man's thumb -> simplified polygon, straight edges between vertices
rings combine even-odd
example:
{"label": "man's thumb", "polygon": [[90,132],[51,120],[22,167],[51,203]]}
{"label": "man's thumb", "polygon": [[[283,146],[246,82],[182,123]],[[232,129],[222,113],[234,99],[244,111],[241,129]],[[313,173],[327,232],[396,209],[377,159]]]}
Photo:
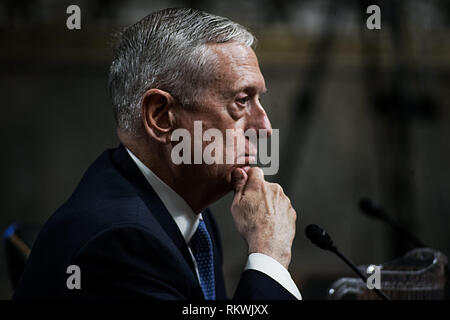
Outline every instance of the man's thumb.
{"label": "man's thumb", "polygon": [[246,183],[248,177],[245,171],[241,168],[235,168],[232,173],[232,183],[235,193],[240,193],[243,189]]}

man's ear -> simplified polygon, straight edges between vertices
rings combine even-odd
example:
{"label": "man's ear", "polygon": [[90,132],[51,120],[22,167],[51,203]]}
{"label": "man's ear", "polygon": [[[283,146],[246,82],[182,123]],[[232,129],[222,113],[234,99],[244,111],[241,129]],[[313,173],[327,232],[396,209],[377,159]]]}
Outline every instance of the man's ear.
{"label": "man's ear", "polygon": [[158,89],[152,88],[145,92],[142,102],[142,114],[144,129],[146,133],[156,140],[162,143],[170,143],[170,135],[174,129],[175,122],[174,109],[176,107],[177,103],[174,97],[168,92]]}

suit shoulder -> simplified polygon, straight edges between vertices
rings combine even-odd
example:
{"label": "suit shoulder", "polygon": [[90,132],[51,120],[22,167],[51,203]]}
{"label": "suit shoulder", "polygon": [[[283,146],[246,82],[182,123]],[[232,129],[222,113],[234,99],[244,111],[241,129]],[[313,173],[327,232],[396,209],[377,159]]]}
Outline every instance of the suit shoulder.
{"label": "suit shoulder", "polygon": [[68,218],[74,218],[83,220],[87,223],[102,224],[110,225],[120,223],[134,223],[140,220],[139,216],[143,211],[147,211],[143,201],[130,181],[127,180],[119,171],[113,163],[112,157],[114,149],[102,153],[86,171],[79,184],[66,202],[55,212],[54,217],[55,223]]}
{"label": "suit shoulder", "polygon": [[156,228],[155,224],[151,223],[152,215],[142,199],[128,180],[122,176],[112,162],[111,158],[114,150],[107,150],[101,154],[97,160],[89,167],[75,190],[68,200],[49,218],[43,227],[37,240],[38,244],[43,242],[47,245],[57,239],[67,239],[67,243],[63,243],[67,249],[75,249],[97,234],[112,227],[120,225],[139,225],[143,228]]}

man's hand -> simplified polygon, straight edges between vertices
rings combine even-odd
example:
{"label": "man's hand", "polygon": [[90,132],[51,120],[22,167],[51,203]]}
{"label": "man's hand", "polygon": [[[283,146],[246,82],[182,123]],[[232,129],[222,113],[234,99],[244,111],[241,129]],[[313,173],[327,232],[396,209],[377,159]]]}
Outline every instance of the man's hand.
{"label": "man's hand", "polygon": [[265,182],[263,172],[260,168],[251,168],[247,173],[241,168],[236,168],[232,173],[232,180],[235,194],[231,209],[232,214],[238,231],[246,240],[249,247],[249,253],[263,253],[273,258],[279,262],[287,269],[291,259],[291,248],[293,239],[295,235],[295,231],[296,211],[292,208],[290,200],[284,193],[279,184]]}

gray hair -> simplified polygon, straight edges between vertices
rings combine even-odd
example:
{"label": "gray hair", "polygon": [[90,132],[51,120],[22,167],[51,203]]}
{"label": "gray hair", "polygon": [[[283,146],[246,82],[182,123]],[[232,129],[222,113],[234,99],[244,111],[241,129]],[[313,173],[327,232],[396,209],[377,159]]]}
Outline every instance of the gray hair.
{"label": "gray hair", "polygon": [[187,8],[180,9],[166,9],[152,13],[136,23],[126,28],[116,36],[116,42],[113,53],[113,59],[109,75],[109,88],[118,128],[123,129],[133,135],[139,135],[142,125],[141,109],[142,97],[149,88],[156,88],[170,92],[184,107],[193,106],[200,102],[195,100],[200,90],[205,87],[214,70],[214,61],[211,57],[207,44],[214,43],[237,42],[245,46],[252,47],[256,41],[253,35],[242,26],[226,18]]}

